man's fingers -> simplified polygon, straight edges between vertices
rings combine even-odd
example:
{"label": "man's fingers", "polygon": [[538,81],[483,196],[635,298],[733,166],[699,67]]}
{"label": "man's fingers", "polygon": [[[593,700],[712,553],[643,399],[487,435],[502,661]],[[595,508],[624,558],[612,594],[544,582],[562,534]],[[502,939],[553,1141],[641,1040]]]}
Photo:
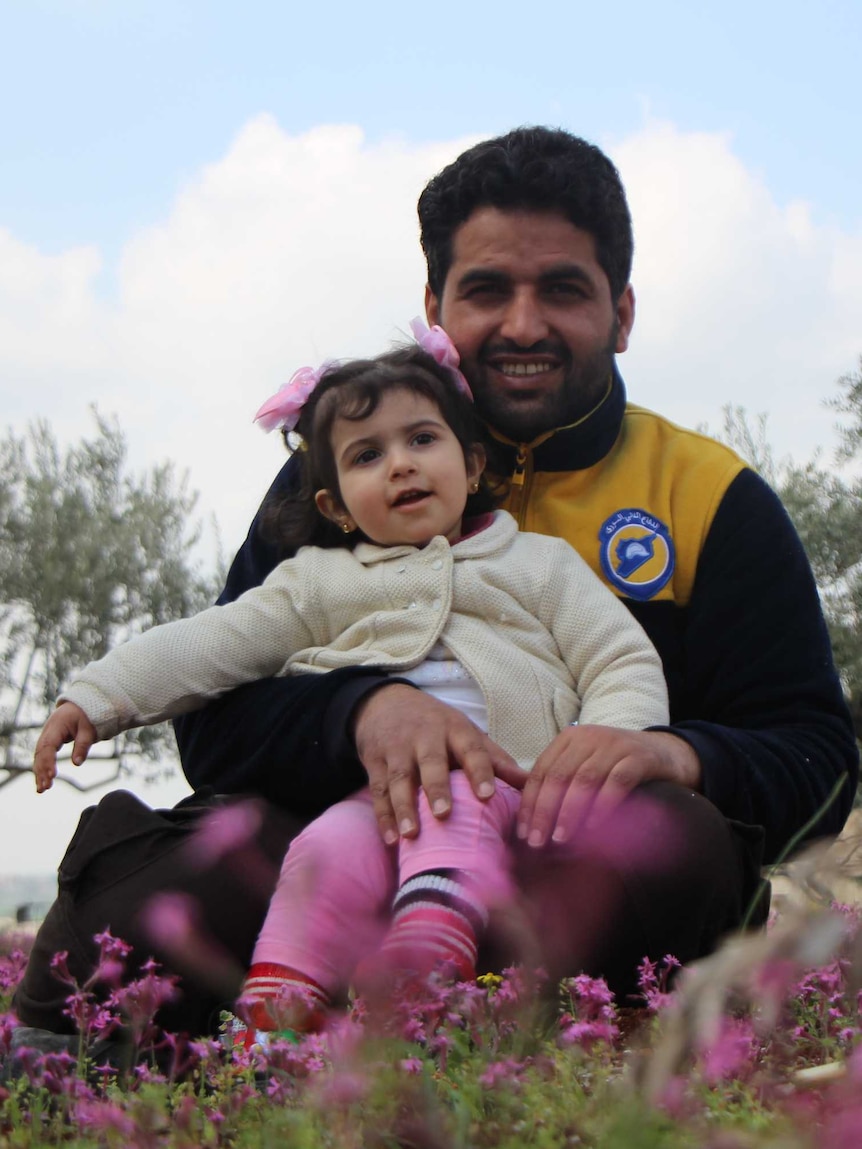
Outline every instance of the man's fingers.
{"label": "man's fingers", "polygon": [[397,842],[399,837],[394,810],[390,801],[388,779],[386,765],[382,763],[372,768],[366,767],[369,778],[369,790],[371,795],[373,807],[382,839],[388,845],[393,845]]}
{"label": "man's fingers", "polygon": [[503,752],[504,756],[492,758],[494,774],[497,778],[518,790],[523,790],[529,777],[526,771],[519,766],[516,761]]}
{"label": "man's fingers", "polygon": [[398,833],[403,837],[415,837],[418,832],[418,818],[416,796],[417,777],[418,771],[412,760],[402,761],[388,763],[388,778],[389,796]]}
{"label": "man's fingers", "polygon": [[435,817],[446,818],[451,811],[452,804],[449,755],[443,742],[432,749],[421,751],[417,754],[418,764],[419,782],[423,789],[429,806]]}
{"label": "man's fingers", "polygon": [[[516,828],[517,838],[529,841],[534,829],[538,831],[539,827],[535,820],[536,807],[543,790],[547,775],[560,765],[563,760],[564,749],[562,743],[562,736],[558,736],[539,756],[522,787],[522,793]],[[548,801],[547,795],[543,801]]]}
{"label": "man's fingers", "polygon": [[530,846],[537,847],[545,844],[556,822],[559,809],[570,781],[570,774],[566,771],[563,759],[557,758],[549,763],[537,764],[524,789],[519,810],[517,833],[519,838],[525,839]]}
{"label": "man's fingers", "polygon": [[631,758],[626,757],[614,765],[595,795],[585,826],[587,830],[598,830],[604,821],[615,812],[631,793],[644,779],[643,772]]}
{"label": "man's fingers", "polygon": [[491,748],[499,750],[491,740],[484,736],[474,726],[464,739],[453,739],[452,750],[452,768],[460,768],[466,776],[475,795],[482,800],[490,799],[495,789],[495,760]]}

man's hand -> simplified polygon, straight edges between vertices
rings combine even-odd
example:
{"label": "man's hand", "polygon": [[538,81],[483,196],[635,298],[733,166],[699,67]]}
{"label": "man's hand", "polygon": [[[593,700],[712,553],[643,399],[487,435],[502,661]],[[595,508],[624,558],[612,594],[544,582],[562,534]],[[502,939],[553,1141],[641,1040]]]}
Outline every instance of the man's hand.
{"label": "man's hand", "polygon": [[57,751],[68,742],[74,742],[71,760],[77,767],[85,761],[92,745],[98,738],[97,731],[82,709],[70,702],[64,702],[54,710],[43,728],[36,745],[34,760],[34,769],[37,793],[50,789],[57,772],[56,767]]}
{"label": "man's hand", "polygon": [[485,800],[494,793],[494,774],[519,789],[527,777],[512,758],[461,713],[413,687],[395,683],[376,690],[360,704],[354,716],[353,729],[357,753],[367,773],[375,811],[383,840],[391,845],[401,836],[414,838],[418,832],[416,790],[421,784],[431,808],[437,818],[445,818],[451,810],[450,769],[461,768],[467,776],[476,796]]}
{"label": "man's hand", "polygon": [[556,842],[567,841],[583,825],[598,826],[639,784],[656,779],[673,781],[697,791],[701,786],[701,767],[695,751],[683,740],[667,732],[629,731],[605,726],[571,726],[561,732],[538,758],[524,785],[516,833],[531,846],[540,847],[550,838]]}

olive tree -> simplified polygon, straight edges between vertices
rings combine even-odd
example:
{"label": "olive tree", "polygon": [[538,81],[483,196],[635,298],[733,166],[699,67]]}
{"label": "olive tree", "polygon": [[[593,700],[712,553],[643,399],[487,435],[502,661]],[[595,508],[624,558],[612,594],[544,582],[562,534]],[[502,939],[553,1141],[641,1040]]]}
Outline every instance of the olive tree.
{"label": "olive tree", "polygon": [[[194,556],[201,526],[192,518],[197,497],[169,462],[134,475],[128,471],[126,441],[117,424],[94,413],[95,434],[62,450],[48,422],[39,421],[20,437],[10,430],[0,442],[0,788],[30,771],[34,741],[68,673],[144,628],[191,613],[212,601],[216,579],[203,577]],[[80,789],[91,789],[136,768],[154,771],[157,764],[176,759],[171,728],[162,726],[124,734],[95,748],[91,759],[107,761],[97,782],[88,785],[86,772],[74,777],[61,769],[62,780]]]}
{"label": "olive tree", "polygon": [[862,359],[858,370],[838,380],[839,395],[826,402],[843,417],[837,429],[840,441],[832,466],[825,463],[822,452],[802,465],[790,459],[776,460],[768,441],[766,416],[761,415],[752,422],[741,407],[724,408],[724,426],[720,437],[746,458],[778,492],[802,540],[818,585],[833,644],[836,661],[848,695],[857,735],[862,738],[862,485],[856,464],[862,456]]}

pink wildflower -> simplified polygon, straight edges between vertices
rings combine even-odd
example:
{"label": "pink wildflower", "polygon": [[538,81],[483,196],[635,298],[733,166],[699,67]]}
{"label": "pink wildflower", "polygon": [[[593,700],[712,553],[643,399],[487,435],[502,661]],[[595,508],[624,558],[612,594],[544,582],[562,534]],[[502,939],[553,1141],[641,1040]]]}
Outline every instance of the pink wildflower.
{"label": "pink wildflower", "polygon": [[668,954],[659,962],[653,962],[645,956],[638,968],[638,987],[648,1010],[655,1013],[668,1006],[673,996],[669,989],[669,981],[674,972],[682,967],[677,958]]}
{"label": "pink wildflower", "polygon": [[849,1108],[828,1118],[820,1131],[817,1143],[819,1149],[857,1149],[862,1143],[862,1106],[858,1103]]}
{"label": "pink wildflower", "polygon": [[84,1099],[75,1104],[72,1114],[75,1123],[83,1128],[109,1133],[115,1132],[132,1144],[136,1143],[135,1138],[138,1131],[134,1120],[120,1105],[103,1100]]}
{"label": "pink wildflower", "polygon": [[11,1048],[12,1035],[18,1024],[18,1018],[12,1013],[0,1014],[0,1056],[8,1054]]}
{"label": "pink wildflower", "polygon": [[717,1085],[720,1081],[733,1077],[740,1077],[744,1066],[752,1067],[758,1046],[749,1022],[744,1019],[722,1017],[717,1037],[701,1050],[704,1076],[709,1085]]}
{"label": "pink wildflower", "polygon": [[527,1063],[512,1059],[489,1063],[479,1078],[479,1082],[482,1087],[489,1090],[502,1087],[511,1092],[517,1092],[521,1089],[520,1076]]}
{"label": "pink wildflower", "polygon": [[77,987],[77,981],[72,975],[68,968],[68,951],[63,950],[55,952],[50,959],[49,964],[51,970],[56,978],[67,985]]}
{"label": "pink wildflower", "polygon": [[368,1094],[372,1082],[366,1074],[360,1072],[343,1070],[334,1073],[322,1080],[316,1089],[315,1098],[318,1105],[324,1108],[333,1106],[346,1108],[361,1102]]}
{"label": "pink wildflower", "polygon": [[0,960],[0,993],[7,993],[13,991],[20,982],[27,964],[27,956],[20,950],[14,950]]}
{"label": "pink wildflower", "polygon": [[177,997],[177,978],[160,976],[157,972],[159,965],[150,959],[141,968],[142,976],[113,991],[107,1003],[122,1015],[132,1031],[135,1042],[139,1043],[145,1038],[151,1038],[155,1032],[154,1018],[160,1008]]}
{"label": "pink wildflower", "polygon": [[254,840],[261,827],[263,818],[261,804],[252,798],[217,809],[203,818],[188,843],[188,854],[199,869],[204,870],[213,866],[227,855],[247,845]]}
{"label": "pink wildflower", "polygon": [[563,1014],[560,1019],[560,1041],[565,1045],[576,1044],[588,1050],[596,1042],[613,1042],[619,1034],[613,997],[604,979],[582,975],[564,980],[562,987],[567,994],[572,1006],[571,1011]]}

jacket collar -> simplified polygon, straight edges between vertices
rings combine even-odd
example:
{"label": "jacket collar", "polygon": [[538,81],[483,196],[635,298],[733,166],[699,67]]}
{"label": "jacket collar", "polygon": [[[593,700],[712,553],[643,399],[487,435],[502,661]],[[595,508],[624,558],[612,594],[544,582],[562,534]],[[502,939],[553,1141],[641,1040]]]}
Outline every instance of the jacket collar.
{"label": "jacket collar", "polygon": [[552,430],[539,437],[531,443],[518,444],[489,428],[495,442],[493,469],[501,475],[513,473],[519,449],[532,451],[533,470],[549,472],[584,470],[595,465],[610,452],[619,435],[626,406],[626,393],[624,383],[615,365],[608,393],[595,409],[577,423]]}
{"label": "jacket collar", "polygon": [[486,528],[468,536],[451,545],[443,536],[436,537],[423,548],[406,545],[383,547],[362,541],[351,552],[356,560],[365,566],[406,557],[421,556],[430,563],[437,557],[443,557],[451,551],[452,561],[485,557],[507,548],[518,533],[517,523],[508,512],[498,510],[493,513],[492,520]]}

